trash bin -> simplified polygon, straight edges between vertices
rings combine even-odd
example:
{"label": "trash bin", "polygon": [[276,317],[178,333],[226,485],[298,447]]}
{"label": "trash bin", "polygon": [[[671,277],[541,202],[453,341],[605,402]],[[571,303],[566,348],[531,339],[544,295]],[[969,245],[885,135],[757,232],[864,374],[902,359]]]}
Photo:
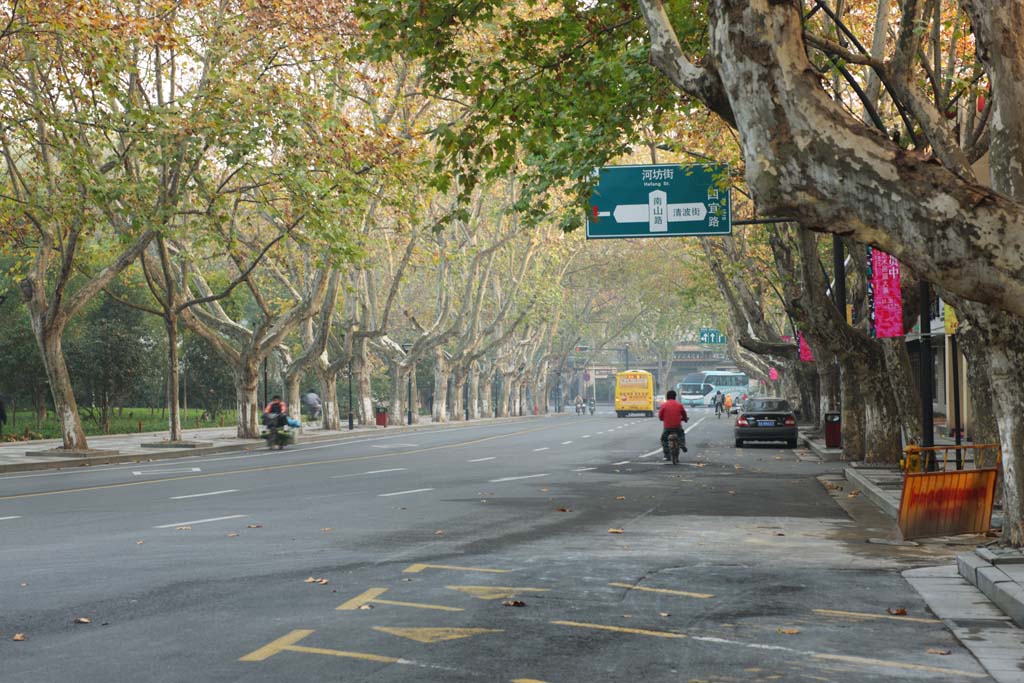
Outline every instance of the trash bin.
{"label": "trash bin", "polygon": [[841,447],[841,417],[840,413],[825,413],[825,444],[827,448],[837,448]]}
{"label": "trash bin", "polygon": [[379,426],[386,427],[388,423],[388,411],[386,406],[380,405],[376,407],[375,418],[376,416],[376,425]]}

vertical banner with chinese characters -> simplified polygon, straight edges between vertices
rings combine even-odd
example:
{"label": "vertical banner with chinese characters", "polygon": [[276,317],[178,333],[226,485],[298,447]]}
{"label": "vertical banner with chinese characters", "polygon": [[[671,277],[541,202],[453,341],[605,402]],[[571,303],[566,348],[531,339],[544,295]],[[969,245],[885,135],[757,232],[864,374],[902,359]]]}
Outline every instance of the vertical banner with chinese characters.
{"label": "vertical banner with chinese characters", "polygon": [[814,362],[814,357],[813,352],[807,343],[802,333],[798,331],[799,353],[800,361],[810,362]]}
{"label": "vertical banner with chinese characters", "polygon": [[876,338],[903,337],[903,321],[900,264],[896,258],[884,252],[869,247],[870,289],[872,317],[872,328]]}

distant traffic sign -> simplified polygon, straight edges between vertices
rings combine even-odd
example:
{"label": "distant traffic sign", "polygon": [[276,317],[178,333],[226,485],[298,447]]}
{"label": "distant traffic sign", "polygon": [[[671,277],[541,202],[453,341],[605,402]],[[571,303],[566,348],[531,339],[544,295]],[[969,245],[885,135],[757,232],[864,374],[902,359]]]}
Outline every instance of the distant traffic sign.
{"label": "distant traffic sign", "polygon": [[716,164],[681,164],[637,166],[611,166],[600,169],[598,183],[590,200],[590,210],[587,217],[587,239],[641,237],[660,237],[731,234],[731,209],[729,189],[719,187],[727,168]]}
{"label": "distant traffic sign", "polygon": [[700,343],[705,344],[725,344],[726,340],[725,335],[715,328],[702,327],[700,330]]}

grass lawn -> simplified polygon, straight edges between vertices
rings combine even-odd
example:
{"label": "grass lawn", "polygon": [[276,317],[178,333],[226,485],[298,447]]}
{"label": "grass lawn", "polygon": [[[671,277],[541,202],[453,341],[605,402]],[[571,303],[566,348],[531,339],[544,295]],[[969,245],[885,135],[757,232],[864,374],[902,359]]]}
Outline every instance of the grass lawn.
{"label": "grass lawn", "polygon": [[[125,407],[123,412],[114,409],[111,419],[109,434],[169,431],[167,411],[159,409],[153,411],[149,408],[131,408]],[[32,434],[41,434],[41,438],[60,438],[61,434],[55,414],[50,410],[40,429],[37,429],[34,411],[18,409],[16,416],[8,411],[8,421],[4,429],[4,436],[11,434],[22,436],[27,428]],[[205,427],[236,425],[237,417],[234,411],[225,411],[218,415],[215,422],[200,422],[198,426]],[[105,432],[88,415],[88,410],[79,410],[86,436],[100,435]],[[198,427],[196,421],[203,413],[203,409],[190,409],[181,413],[182,428],[187,429]]]}

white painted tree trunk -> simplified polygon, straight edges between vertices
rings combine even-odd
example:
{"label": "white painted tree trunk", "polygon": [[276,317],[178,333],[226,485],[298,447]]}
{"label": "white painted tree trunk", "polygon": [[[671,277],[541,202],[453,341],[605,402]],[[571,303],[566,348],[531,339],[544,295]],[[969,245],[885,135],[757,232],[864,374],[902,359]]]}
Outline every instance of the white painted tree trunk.
{"label": "white painted tree trunk", "polygon": [[256,439],[260,436],[260,421],[262,413],[262,407],[259,402],[258,392],[259,378],[259,361],[250,361],[243,363],[241,367],[236,369],[235,376],[235,382],[238,422],[236,431],[238,438]]}

